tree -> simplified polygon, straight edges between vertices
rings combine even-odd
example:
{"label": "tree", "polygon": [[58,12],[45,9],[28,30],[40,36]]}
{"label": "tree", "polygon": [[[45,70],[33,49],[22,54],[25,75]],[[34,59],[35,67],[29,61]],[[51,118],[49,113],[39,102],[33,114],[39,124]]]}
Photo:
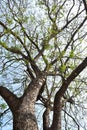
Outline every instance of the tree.
{"label": "tree", "polygon": [[[86,84],[87,86],[86,80],[87,78],[84,70],[87,65],[87,56],[86,58],[87,47],[86,43],[87,37],[86,25],[87,15],[86,0],[63,0],[36,0],[31,2],[28,0],[20,1],[14,0],[2,0],[0,4],[1,13],[0,14],[0,25],[1,29],[0,36],[0,47],[1,75],[6,74],[9,78],[9,80],[1,82],[0,91],[1,96],[6,102],[13,115],[13,130],[38,130],[37,120],[35,114],[35,105],[37,101],[40,101],[45,108],[45,110],[43,113],[43,130],[62,130],[62,120],[65,125],[65,129],[70,129],[69,121],[67,119],[67,115],[73,125],[79,129],[80,125],[78,120],[78,114],[76,119],[75,115],[72,114],[75,109],[76,102],[78,103],[77,105],[78,109],[81,100],[84,104],[83,98],[86,99],[86,91],[87,93]],[[18,86],[19,94],[15,93],[14,91]],[[53,112],[53,116],[49,117],[51,112]],[[10,86],[11,81],[13,86]],[[21,92],[19,91],[21,87]]]}

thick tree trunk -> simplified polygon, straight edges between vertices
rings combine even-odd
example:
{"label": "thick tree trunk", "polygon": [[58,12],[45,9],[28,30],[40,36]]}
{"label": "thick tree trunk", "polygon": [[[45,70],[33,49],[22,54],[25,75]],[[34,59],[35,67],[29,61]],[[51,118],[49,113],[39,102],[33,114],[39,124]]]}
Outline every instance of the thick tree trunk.
{"label": "thick tree trunk", "polygon": [[[16,111],[14,112],[13,113],[13,130],[38,130],[37,119],[36,121],[35,113],[35,109],[34,105],[35,107],[34,101],[33,103],[30,96],[29,98],[30,95],[27,96],[27,95],[24,97],[23,98],[20,105]],[[33,95],[32,92],[31,94]]]}
{"label": "thick tree trunk", "polygon": [[[21,98],[17,98],[16,95],[15,95],[6,88],[2,86],[0,86],[0,94],[4,99],[7,103],[9,107],[13,114],[13,130],[38,130],[37,122],[35,116],[35,103],[37,99],[39,93],[44,83],[46,78],[44,74],[40,73],[38,73],[38,76],[31,82]],[[54,101],[54,109],[53,120],[51,128],[47,128],[49,127],[48,116],[46,116],[46,112],[49,116],[49,111],[46,111],[44,117],[44,123],[46,123],[44,129],[51,130],[61,130],[61,119],[62,101],[62,97],[67,89],[69,85],[79,74],[87,65],[87,59],[86,57],[83,61],[71,74],[64,82],[57,93],[56,93]]]}
{"label": "thick tree trunk", "polygon": [[38,130],[38,127],[35,115],[35,103],[37,99],[37,97],[41,88],[43,85],[45,81],[45,76],[41,75],[39,75],[39,77],[35,79],[33,79],[33,80],[29,85],[24,94],[21,98],[20,101],[21,99],[21,103],[19,107],[18,106],[18,110],[13,113],[13,127],[14,129],[12,130]]}
{"label": "thick tree trunk", "polygon": [[2,86],[0,86],[0,94],[5,100],[9,106],[9,107],[11,110],[13,114],[13,130],[38,130],[38,127],[35,115],[35,103],[36,101],[41,88],[43,85],[45,81],[45,75],[41,73],[39,74],[38,75],[35,79],[32,80],[32,81],[29,85],[27,89],[25,91],[22,97],[21,98],[17,98],[16,95],[15,95],[6,88],[5,88]]}
{"label": "thick tree trunk", "polygon": [[23,110],[22,111],[22,107],[20,111],[20,109],[16,111],[18,112],[15,113],[15,115],[13,115],[13,130],[38,130],[38,127],[35,115],[34,113],[30,113],[32,112],[25,110],[27,111]]}

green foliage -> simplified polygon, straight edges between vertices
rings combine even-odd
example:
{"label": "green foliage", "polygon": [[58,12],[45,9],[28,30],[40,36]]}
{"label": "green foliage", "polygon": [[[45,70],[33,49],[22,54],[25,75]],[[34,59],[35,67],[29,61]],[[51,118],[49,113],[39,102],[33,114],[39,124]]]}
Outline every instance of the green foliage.
{"label": "green foliage", "polygon": [[10,30],[9,29],[5,29],[4,32],[6,34],[10,33]]}
{"label": "green foliage", "polygon": [[7,21],[9,25],[13,24],[13,19],[8,17],[7,20]]}
{"label": "green foliage", "polygon": [[8,49],[10,51],[14,53],[20,54],[20,51],[18,47],[12,47]]}
{"label": "green foliage", "polygon": [[13,46],[9,48],[5,42],[1,41],[0,40],[0,45],[10,52],[11,52],[15,53],[20,54],[20,50],[17,46],[15,47]]}
{"label": "green foliage", "polygon": [[6,110],[7,106],[5,103],[1,103],[0,105],[0,109],[4,110],[5,108]]}
{"label": "green foliage", "polygon": [[38,0],[38,3],[37,3],[39,6],[44,5],[44,1],[40,0]]}
{"label": "green foliage", "polygon": [[30,14],[30,18],[31,22],[35,22],[35,16],[31,15]]}
{"label": "green foliage", "polygon": [[57,5],[55,3],[52,7],[51,11],[54,15],[57,11]]}
{"label": "green foliage", "polygon": [[61,73],[65,72],[66,68],[66,65],[63,64],[60,68],[60,72],[63,72]]}
{"label": "green foliage", "polygon": [[49,50],[50,49],[50,45],[49,44],[45,44],[44,47],[45,50]]}
{"label": "green foliage", "polygon": [[24,18],[24,22],[27,23],[29,18],[30,17],[26,16]]}
{"label": "green foliage", "polygon": [[6,49],[8,49],[8,48],[7,44],[3,41],[0,41],[0,45]]}
{"label": "green foliage", "polygon": [[47,56],[45,55],[43,55],[44,62],[45,62],[47,66],[48,64]]}
{"label": "green foliage", "polygon": [[74,58],[74,50],[71,50],[70,54],[70,58]]}
{"label": "green foliage", "polygon": [[[47,77],[46,81],[45,90],[48,89],[49,92],[44,91],[42,95],[41,101],[42,101],[44,106],[46,106],[45,104],[46,100],[52,101],[52,106],[50,107],[53,107],[54,99],[56,93],[61,87],[62,81],[61,79],[65,78],[64,82],[68,77],[69,77],[72,72],[79,64],[85,56],[85,55],[87,51],[87,47],[84,47],[84,38],[87,39],[86,36],[86,24],[82,27],[83,23],[83,21],[82,21],[85,17],[85,13],[84,11],[80,12],[82,8],[83,8],[81,3],[75,3],[78,1],[71,1],[65,0],[67,1],[60,0],[56,1],[52,0],[41,0],[33,1],[24,0],[25,4],[22,3],[21,0],[15,2],[13,0],[10,4],[11,6],[11,10],[8,6],[9,4],[4,5],[4,9],[2,5],[3,13],[3,17],[0,17],[2,22],[3,22],[4,26],[0,25],[2,29],[1,28],[0,55],[0,61],[1,65],[0,70],[2,78],[6,80],[3,86],[9,86],[12,84],[13,89],[11,91],[15,90],[14,83],[20,84],[22,85],[17,86],[18,88],[19,93],[21,93],[19,89],[20,87],[23,93],[23,82],[26,82],[25,85],[27,89],[27,85],[31,82],[33,75],[36,77],[38,72],[37,70],[46,71]],[[84,78],[78,76],[76,80],[76,81],[72,81],[73,85],[69,86],[67,91],[65,94],[67,98],[78,95],[77,103],[78,102],[79,103],[80,92],[81,93],[86,96],[83,91],[84,89],[87,94],[86,85],[85,84],[87,78],[83,79]],[[78,81],[77,80],[82,83],[80,86],[81,89],[75,89],[78,85],[74,84],[74,82]],[[68,106],[67,108],[67,102],[66,104],[66,108],[64,108],[66,112],[70,111],[71,108]],[[1,109],[6,109],[6,105],[2,104],[0,106]],[[74,6],[76,6],[75,9],[76,10],[73,15],[73,12]],[[68,123],[71,123],[67,121],[66,117],[64,117],[67,122],[66,126]],[[49,83],[48,81],[48,77],[50,80],[52,76],[52,81],[51,79]],[[65,6],[69,3],[72,5]],[[66,129],[70,130],[69,126]],[[53,93],[49,94],[51,90],[52,92]],[[74,114],[71,112],[72,117]],[[12,3],[17,3],[13,5]],[[79,16],[76,18],[77,14]],[[84,76],[87,77],[87,76],[83,74]],[[74,111],[75,109],[76,108],[72,109]],[[5,71],[8,73],[4,73]],[[4,81],[0,81],[3,83]],[[28,68],[29,66],[30,70]],[[83,82],[81,80],[82,78]],[[9,12],[8,14],[6,13]],[[80,30],[81,27],[82,29]],[[3,69],[3,73],[2,72]]]}

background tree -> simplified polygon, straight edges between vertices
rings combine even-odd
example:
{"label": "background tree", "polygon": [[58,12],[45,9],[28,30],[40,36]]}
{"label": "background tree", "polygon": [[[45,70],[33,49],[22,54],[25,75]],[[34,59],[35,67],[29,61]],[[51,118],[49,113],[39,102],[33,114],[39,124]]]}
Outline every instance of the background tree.
{"label": "background tree", "polygon": [[[86,32],[87,24],[87,14],[86,1],[84,0],[34,0],[31,2],[28,0],[21,1],[23,0],[4,0],[6,1],[1,0],[0,3],[0,39],[0,70],[1,77],[0,84],[0,94],[7,104],[12,113],[13,117],[13,130],[38,130],[37,120],[35,114],[35,105],[36,103],[39,107],[40,103],[45,109],[42,115],[43,119],[43,130],[59,130],[63,129],[68,130],[72,129],[73,127],[79,130],[82,126],[85,130],[86,128],[85,122],[86,118],[83,114],[86,114],[86,108],[87,90],[87,78],[86,71],[85,67],[87,66],[87,47],[86,43],[87,37],[87,30]],[[1,102],[0,109],[6,109],[6,104]],[[8,111],[6,110],[3,113],[1,110],[0,118]]]}

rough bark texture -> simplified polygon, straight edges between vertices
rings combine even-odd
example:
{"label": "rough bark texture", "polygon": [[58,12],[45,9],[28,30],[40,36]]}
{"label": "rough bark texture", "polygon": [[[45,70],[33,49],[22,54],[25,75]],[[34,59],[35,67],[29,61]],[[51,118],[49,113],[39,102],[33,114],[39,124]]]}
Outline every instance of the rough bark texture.
{"label": "rough bark texture", "polygon": [[50,125],[50,120],[49,116],[50,112],[50,108],[49,107],[45,109],[47,110],[44,111],[43,118],[43,130],[48,130]]}
{"label": "rough bark texture", "polygon": [[[0,86],[0,94],[5,100],[9,106],[13,114],[13,130],[38,130],[38,127],[35,115],[35,103],[37,99],[39,93],[44,83],[46,78],[44,74],[42,73],[38,73],[38,76],[34,79],[32,81],[29,85],[27,89],[25,91],[22,97],[21,98],[17,98],[16,95],[15,95],[6,88],[2,86]],[[53,117],[53,121],[51,126],[49,129],[49,109],[46,109],[46,110],[43,116],[44,124],[43,130],[61,130],[61,120],[62,102],[62,98],[69,85],[73,80],[77,76],[78,76],[81,71],[87,66],[87,59],[86,57],[83,61],[71,74],[63,83],[58,92],[56,93],[54,101],[54,106],[53,113],[54,111]]]}
{"label": "rough bark texture", "polygon": [[21,109],[17,110],[17,111],[13,117],[13,130],[38,130],[38,127],[36,119],[35,114],[33,114],[29,112],[22,110],[23,108],[20,106]]}
{"label": "rough bark texture", "polygon": [[37,121],[36,122],[35,111],[35,103],[40,90],[45,81],[45,79],[44,75],[40,75],[32,81],[26,90],[22,98],[22,101],[20,106],[16,113],[15,112],[14,119],[14,130],[38,130]]}
{"label": "rough bark texture", "polygon": [[62,126],[61,125],[61,116],[62,106],[62,102],[61,97],[60,97],[56,95],[55,97],[54,106],[54,112],[53,121],[51,129],[54,130],[61,130]]}
{"label": "rough bark texture", "polygon": [[17,98],[15,94],[14,94],[6,88],[2,86],[0,86],[0,94],[4,99],[10,108],[10,109],[12,112],[13,113],[14,113],[20,104],[21,102],[22,101],[18,99],[20,98]]}
{"label": "rough bark texture", "polygon": [[39,74],[37,78],[33,79],[31,83],[30,83],[28,87],[25,91],[22,97],[20,98],[18,98],[12,93],[7,89],[1,86],[0,89],[0,95],[5,99],[9,106],[13,114],[13,130],[38,130],[38,127],[35,115],[35,103],[40,90],[43,85],[45,81],[45,75],[41,74]]}

